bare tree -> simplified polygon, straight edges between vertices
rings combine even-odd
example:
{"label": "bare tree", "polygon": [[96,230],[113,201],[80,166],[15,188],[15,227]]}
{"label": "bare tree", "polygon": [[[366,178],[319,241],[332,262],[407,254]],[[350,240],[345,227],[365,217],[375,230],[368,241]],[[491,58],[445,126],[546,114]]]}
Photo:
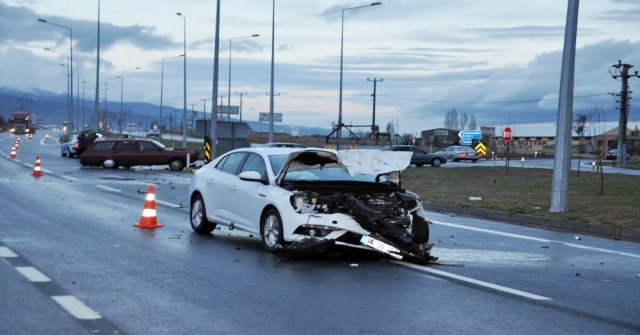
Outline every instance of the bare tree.
{"label": "bare tree", "polygon": [[466,124],[468,120],[468,116],[465,111],[460,115],[459,119],[460,129],[463,130],[464,130]]}
{"label": "bare tree", "polygon": [[456,109],[452,108],[446,112],[445,118],[444,125],[446,129],[451,129],[453,130],[458,129],[458,114]]}
{"label": "bare tree", "polygon": [[472,113],[470,117],[469,125],[468,129],[471,130],[476,130],[477,125],[476,122],[475,114]]}
{"label": "bare tree", "polygon": [[581,155],[584,150],[584,133],[586,129],[586,125],[590,119],[590,114],[586,114],[578,113],[575,118],[573,122],[573,130],[579,137],[579,152],[578,156],[579,158],[577,176],[578,178],[580,175],[580,171]]}
{"label": "bare tree", "polygon": [[[596,184],[596,192],[600,194],[604,194],[604,174],[602,164],[603,155],[606,139],[605,133],[606,131],[606,119],[605,114],[598,105],[590,108],[589,114],[591,115],[590,126],[594,135],[592,141],[595,141],[595,147],[597,172],[599,172],[600,178],[600,185]],[[594,146],[593,142],[591,146]]]}

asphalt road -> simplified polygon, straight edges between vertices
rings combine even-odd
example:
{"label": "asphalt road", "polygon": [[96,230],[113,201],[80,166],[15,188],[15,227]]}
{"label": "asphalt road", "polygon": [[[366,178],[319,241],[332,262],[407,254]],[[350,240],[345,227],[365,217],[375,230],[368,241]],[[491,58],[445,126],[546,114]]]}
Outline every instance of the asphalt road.
{"label": "asphalt road", "polygon": [[[640,244],[429,212],[433,254],[449,265],[424,266],[388,260],[374,254],[355,252],[317,256],[270,254],[263,251],[258,237],[234,230],[217,230],[211,235],[194,235],[188,223],[187,188],[190,174],[159,169],[106,170],[101,168],[81,168],[76,158],[63,158],[56,139],[44,140],[39,132],[33,140],[22,139],[15,159],[7,158],[14,139],[0,133],[0,198],[3,204],[0,218],[0,302],[0,334],[190,334],[201,333],[232,334],[423,334],[427,333],[448,334],[562,333],[567,334],[640,334],[640,304]],[[152,183],[156,190],[157,221],[164,227],[150,230],[133,227],[140,219],[146,191]],[[40,156],[44,176],[35,178],[32,174],[36,154]]]}

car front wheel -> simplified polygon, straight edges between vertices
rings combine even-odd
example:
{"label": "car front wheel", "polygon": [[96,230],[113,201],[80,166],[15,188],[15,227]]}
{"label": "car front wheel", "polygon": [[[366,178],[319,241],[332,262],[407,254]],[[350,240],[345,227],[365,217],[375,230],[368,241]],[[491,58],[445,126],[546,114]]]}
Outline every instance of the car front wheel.
{"label": "car front wheel", "polygon": [[431,161],[431,165],[434,167],[440,167],[442,163],[442,162],[439,158],[435,158]]}
{"label": "car front wheel", "polygon": [[184,166],[184,163],[179,159],[171,159],[173,160],[169,161],[169,166],[171,170],[175,171],[179,171],[183,170]]}
{"label": "car front wheel", "polygon": [[261,227],[261,234],[263,247],[270,252],[276,252],[278,244],[282,245],[283,243],[282,231],[283,231],[281,218],[277,210],[273,209],[269,209],[265,214],[262,220]]}
{"label": "car front wheel", "polygon": [[118,167],[118,165],[116,161],[112,159],[106,159],[102,162],[102,166],[105,168],[113,169],[117,169]]}
{"label": "car front wheel", "polygon": [[413,241],[419,244],[423,244],[428,242],[429,238],[429,230],[428,221],[422,218],[415,214],[413,214],[413,225],[412,229]]}
{"label": "car front wheel", "polygon": [[209,233],[215,229],[216,224],[209,221],[206,216],[206,211],[204,203],[201,195],[196,195],[193,199],[191,203],[190,210],[190,220],[191,226],[194,231],[198,233]]}

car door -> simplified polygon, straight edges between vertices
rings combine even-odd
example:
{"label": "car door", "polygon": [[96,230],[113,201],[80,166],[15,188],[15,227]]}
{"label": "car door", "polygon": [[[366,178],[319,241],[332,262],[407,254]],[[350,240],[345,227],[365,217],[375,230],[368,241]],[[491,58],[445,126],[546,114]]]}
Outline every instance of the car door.
{"label": "car door", "polygon": [[138,152],[133,139],[132,140],[120,141],[116,142],[116,145],[113,152],[113,157],[119,165],[124,166],[130,166],[137,165],[137,160]]}
{"label": "car door", "polygon": [[421,164],[421,165],[430,163],[430,158],[425,151],[420,148],[416,147],[411,147],[412,153],[413,151],[412,159],[412,163],[416,164]]}
{"label": "car door", "polygon": [[137,145],[139,150],[139,165],[158,165],[167,164],[167,158],[164,152],[164,149],[159,147],[151,141],[137,141]]}
{"label": "car door", "polygon": [[215,167],[208,172],[206,179],[206,188],[203,193],[207,213],[213,221],[228,224],[236,221],[233,219],[238,217],[234,212],[236,207],[230,198],[232,193],[232,186],[236,185],[239,178],[237,175],[241,165],[246,155],[246,152],[237,152],[228,155],[219,161]]}
{"label": "car door", "polygon": [[[229,210],[235,214],[232,218],[236,226],[241,229],[258,234],[260,230],[260,215],[267,201],[266,196],[269,186],[257,181],[250,181],[242,180],[238,177],[231,188],[230,205]],[[261,156],[251,152],[246,158],[238,174],[248,171],[257,171],[264,179],[268,178],[265,162]]]}

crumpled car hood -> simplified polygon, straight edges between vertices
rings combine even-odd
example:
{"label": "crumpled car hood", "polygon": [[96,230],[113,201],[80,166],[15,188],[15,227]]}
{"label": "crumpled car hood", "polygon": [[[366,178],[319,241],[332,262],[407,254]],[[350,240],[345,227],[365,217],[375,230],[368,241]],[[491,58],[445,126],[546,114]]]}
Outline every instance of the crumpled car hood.
{"label": "crumpled car hood", "polygon": [[367,149],[354,149],[341,151],[327,150],[307,150],[297,151],[290,154],[284,164],[277,178],[278,184],[284,174],[290,171],[293,171],[324,167],[340,167],[352,176],[360,174],[371,175],[381,175],[404,170],[409,165],[412,156],[412,152],[402,152],[386,151]]}

